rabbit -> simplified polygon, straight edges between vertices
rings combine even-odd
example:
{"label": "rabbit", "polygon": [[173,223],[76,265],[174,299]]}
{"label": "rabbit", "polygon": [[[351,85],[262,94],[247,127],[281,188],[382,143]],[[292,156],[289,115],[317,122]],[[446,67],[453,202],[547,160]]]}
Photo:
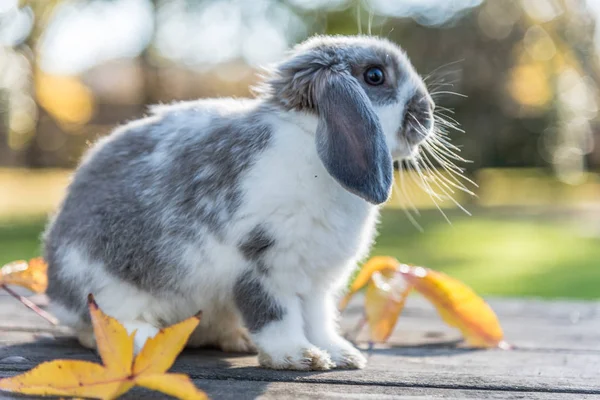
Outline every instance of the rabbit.
{"label": "rabbit", "polygon": [[159,330],[202,311],[201,322],[186,344],[190,347],[215,346],[225,351],[257,354],[261,368],[299,370],[358,369],[366,367],[366,357],[339,333],[337,302],[357,264],[367,256],[375,238],[380,209],[391,194],[394,161],[413,156],[432,132],[434,103],[403,50],[387,39],[361,36],[315,36],[294,47],[282,62],[267,70],[250,99],[203,99],[150,107],[147,117],[126,123],[96,142],[82,157],[57,212],[52,215],[43,236],[43,254],[48,263],[48,295],[53,313],[75,332],[84,347],[96,347],[86,302],[90,292],[104,312],[120,321],[134,337],[136,354]]}

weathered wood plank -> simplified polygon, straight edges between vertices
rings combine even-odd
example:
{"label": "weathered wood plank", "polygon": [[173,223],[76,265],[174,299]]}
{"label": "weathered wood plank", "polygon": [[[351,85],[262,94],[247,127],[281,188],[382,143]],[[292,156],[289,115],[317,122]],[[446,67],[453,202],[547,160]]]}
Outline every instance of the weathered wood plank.
{"label": "weathered wood plank", "polygon": [[[598,396],[581,394],[563,394],[536,392],[508,391],[488,391],[461,389],[449,389],[400,387],[364,385],[307,384],[303,383],[283,383],[279,382],[269,383],[258,383],[254,381],[234,381],[194,380],[195,384],[209,395],[212,399],[235,400],[246,398],[271,399],[361,399],[401,399],[405,400],[414,399],[517,399],[546,400],[555,399],[573,400],[598,398]],[[128,398],[135,399],[136,393],[132,393]],[[161,398],[159,393],[156,398]],[[149,392],[144,395],[151,395]]]}
{"label": "weathered wood plank", "polygon": [[[226,400],[255,399],[264,400],[297,399],[357,399],[390,400],[394,399],[405,400],[440,399],[472,399],[513,400],[517,399],[538,400],[577,400],[598,399],[598,395],[512,391],[492,391],[461,389],[447,389],[359,385],[312,384],[289,382],[272,382],[213,380],[198,380],[194,380],[196,386],[206,392],[211,399]],[[152,400],[169,398],[161,393],[142,389],[134,388],[120,399],[125,400],[134,400],[141,399]],[[0,399],[29,399],[23,396],[18,397],[0,394]]]}
{"label": "weathered wood plank", "polygon": [[[235,393],[233,381],[242,392],[244,385],[270,388],[265,392],[268,399],[283,396],[286,385],[293,383],[301,395],[320,390],[327,392],[326,385],[349,396],[355,392],[345,386],[357,386],[355,397],[363,398],[367,394],[379,394],[393,398],[429,398],[449,392],[456,393],[455,398],[478,398],[478,392],[502,396],[493,398],[554,398],[537,396],[545,392],[570,393],[582,398],[600,393],[600,302],[554,302],[499,300],[494,299],[490,301],[500,318],[508,340],[518,348],[513,351],[473,351],[457,348],[451,341],[460,338],[457,332],[443,324],[431,306],[420,298],[411,299],[388,346],[375,346],[369,354],[369,365],[364,371],[340,371],[305,373],[263,370],[258,367],[254,356],[234,356],[207,350],[185,351],[176,362],[173,371],[183,372],[218,389],[223,383]],[[73,340],[64,337],[66,331],[52,326],[11,298],[0,296],[0,377],[29,369],[41,362],[57,358],[70,358],[98,360],[94,352],[82,348]],[[360,299],[356,298],[344,316],[343,327],[350,329],[360,317]]]}
{"label": "weathered wood plank", "polygon": [[[466,388],[488,390],[507,390],[576,392],[600,394],[600,355],[580,354],[546,351],[476,351],[462,350],[450,347],[430,346],[426,347],[403,347],[374,349],[369,355],[369,365],[365,370],[357,371],[299,372],[266,370],[258,368],[255,356],[234,356],[211,350],[187,350],[182,353],[173,368],[174,372],[184,372],[197,379],[220,379],[343,384],[349,382],[366,385],[405,386],[419,386],[441,388]],[[0,376],[11,371],[21,371],[29,369],[41,362],[57,358],[73,358],[99,361],[94,353],[77,346],[73,340],[57,339],[53,341],[40,341],[0,348]]]}
{"label": "weathered wood plank", "polygon": [[451,349],[433,349],[410,348],[378,351],[371,355],[367,369],[360,371],[337,371],[314,373],[305,373],[278,371],[269,371],[256,368],[255,358],[221,359],[202,359],[190,353],[184,354],[174,368],[196,378],[213,379],[230,378],[275,381],[290,381],[324,383],[347,383],[395,386],[423,386],[441,388],[511,389],[532,390],[578,391],[600,394],[600,357],[513,352],[461,352]]}

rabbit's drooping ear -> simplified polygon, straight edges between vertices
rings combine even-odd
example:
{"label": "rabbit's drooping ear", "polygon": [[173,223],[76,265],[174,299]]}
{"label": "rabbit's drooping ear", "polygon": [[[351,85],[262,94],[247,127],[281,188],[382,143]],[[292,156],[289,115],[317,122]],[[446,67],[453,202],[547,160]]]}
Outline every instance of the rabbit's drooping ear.
{"label": "rabbit's drooping ear", "polygon": [[316,135],[317,151],[328,172],[347,190],[374,204],[380,204],[386,201],[390,194],[393,177],[393,163],[382,128],[370,100],[355,78],[346,72],[328,71],[322,74],[316,87],[315,100],[318,109],[319,119]]}
{"label": "rabbit's drooping ear", "polygon": [[393,166],[390,152],[386,145],[384,133],[370,101],[358,82],[345,69],[337,52],[317,50],[301,52],[278,66],[277,70],[268,78],[262,87],[258,87],[258,92],[271,97],[285,108],[302,111],[316,112],[319,117],[316,139],[318,153],[328,172],[344,187],[351,192],[376,205],[385,202],[389,196],[393,179]]}

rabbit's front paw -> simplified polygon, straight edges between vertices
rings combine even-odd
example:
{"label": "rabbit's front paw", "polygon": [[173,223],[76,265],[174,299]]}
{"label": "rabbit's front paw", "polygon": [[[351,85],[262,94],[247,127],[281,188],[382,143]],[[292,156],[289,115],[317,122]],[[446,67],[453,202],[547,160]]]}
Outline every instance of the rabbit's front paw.
{"label": "rabbit's front paw", "polygon": [[80,344],[85,347],[91,349],[96,349],[96,342],[93,330],[91,329],[85,329],[77,332],[77,337]]}
{"label": "rabbit's front paw", "polygon": [[331,357],[332,361],[336,364],[336,368],[341,369],[362,369],[366,366],[367,362],[366,358],[361,353],[361,352],[350,343],[341,338],[334,343],[322,347],[327,350]]}
{"label": "rabbit's front paw", "polygon": [[123,325],[127,332],[131,335],[135,331],[134,344],[134,354],[136,355],[140,353],[144,346],[147,340],[154,337],[160,330],[159,328],[152,325],[148,323],[140,321],[134,321],[130,322],[124,322]]}
{"label": "rabbit's front paw", "polygon": [[328,353],[315,347],[299,347],[287,351],[269,352],[260,351],[258,359],[261,366],[265,368],[275,369],[296,370],[328,370],[335,367]]}

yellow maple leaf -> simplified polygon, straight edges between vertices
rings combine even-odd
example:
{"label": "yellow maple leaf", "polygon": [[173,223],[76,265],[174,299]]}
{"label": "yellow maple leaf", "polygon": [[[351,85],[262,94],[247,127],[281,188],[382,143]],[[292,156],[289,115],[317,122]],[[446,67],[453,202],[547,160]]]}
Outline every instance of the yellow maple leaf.
{"label": "yellow maple leaf", "polygon": [[195,387],[187,375],[166,373],[184,347],[189,336],[199,324],[200,319],[199,315],[191,317],[179,323],[160,331],[155,337],[149,340],[135,359],[133,355],[134,341],[134,332],[130,336],[123,326],[115,319],[103,313],[90,294],[88,304],[99,354],[104,365],[78,360],[56,360],[43,363],[29,371],[15,377],[0,379],[0,390],[23,394],[50,396],[65,396],[104,399],[116,399],[136,385],[159,391],[181,399],[207,399],[206,395]]}
{"label": "yellow maple leaf", "polygon": [[509,347],[503,340],[503,331],[496,315],[489,305],[469,287],[458,280],[440,272],[421,267],[412,267],[402,264],[399,271],[411,285],[434,305],[443,320],[448,324],[459,329],[470,346],[483,348],[496,347],[505,348]]}
{"label": "yellow maple leaf", "polygon": [[9,263],[0,268],[0,285],[17,285],[28,289],[37,293],[42,293],[46,290],[48,281],[47,276],[47,265],[41,257],[31,259],[29,262],[24,260],[20,260]]}

